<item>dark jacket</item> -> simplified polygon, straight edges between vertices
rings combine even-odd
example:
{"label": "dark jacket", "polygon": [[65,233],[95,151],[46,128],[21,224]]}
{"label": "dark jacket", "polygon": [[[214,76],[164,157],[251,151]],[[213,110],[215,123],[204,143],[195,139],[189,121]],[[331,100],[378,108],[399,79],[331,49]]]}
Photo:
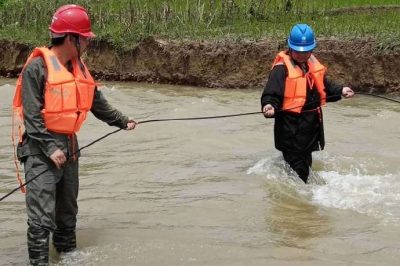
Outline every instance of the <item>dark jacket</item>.
{"label": "dark jacket", "polygon": [[[275,124],[274,129],[275,147],[279,150],[285,152],[310,152],[323,149],[325,144],[323,126],[322,109],[318,108],[320,105],[320,95],[317,88],[310,89],[307,83],[307,95],[305,104],[302,111],[312,110],[313,111],[303,112],[299,114],[291,112],[280,111],[283,104],[285,86],[285,82],[287,75],[287,69],[285,65],[277,65],[271,71],[268,80],[261,97],[261,103],[262,107],[270,103],[275,109]],[[342,87],[329,82],[326,78],[324,80],[327,102],[339,101],[341,98]]]}
{"label": "dark jacket", "polygon": [[[44,62],[42,58],[34,58],[23,71],[22,88],[22,97],[24,117],[25,132],[23,136],[23,143],[17,148],[18,157],[23,160],[24,157],[31,155],[43,154],[48,157],[58,149],[62,150],[67,156],[78,150],[78,145],[75,134],[69,136],[65,134],[61,134],[49,131],[45,127],[43,118],[41,113],[44,103],[44,90],[47,77],[47,71]],[[124,128],[128,122],[128,118],[109,104],[100,91],[96,88],[91,111],[97,118],[113,126]]]}

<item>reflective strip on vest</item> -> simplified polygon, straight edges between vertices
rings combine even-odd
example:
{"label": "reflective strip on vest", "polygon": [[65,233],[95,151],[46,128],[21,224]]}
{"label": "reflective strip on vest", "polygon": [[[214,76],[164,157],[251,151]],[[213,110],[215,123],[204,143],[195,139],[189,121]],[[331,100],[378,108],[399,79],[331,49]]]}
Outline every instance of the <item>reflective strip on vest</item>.
{"label": "reflective strip on vest", "polygon": [[50,60],[55,71],[61,71],[61,67],[58,60],[56,56],[52,55],[51,57],[50,55]]}
{"label": "reflective strip on vest", "polygon": [[[42,57],[46,66],[48,75],[44,91],[45,100],[44,107],[41,111],[43,116],[46,128],[51,131],[59,133],[70,134],[75,133],[79,130],[87,116],[87,112],[91,109],[96,85],[93,79],[84,63],[76,59],[72,60],[73,73],[69,72],[59,61],[53,52],[47,48],[36,48],[30,56],[25,65],[24,69],[34,57]],[[13,110],[22,118],[22,76],[20,76],[17,83],[13,104]]]}

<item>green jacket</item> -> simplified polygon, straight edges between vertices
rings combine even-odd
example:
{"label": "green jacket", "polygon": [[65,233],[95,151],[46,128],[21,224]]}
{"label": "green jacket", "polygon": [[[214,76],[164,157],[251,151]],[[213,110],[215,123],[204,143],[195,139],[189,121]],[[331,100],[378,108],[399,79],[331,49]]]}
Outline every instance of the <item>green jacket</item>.
{"label": "green jacket", "polygon": [[[44,93],[45,83],[47,79],[47,73],[45,64],[42,58],[34,58],[31,62],[23,71],[22,86],[22,96],[25,131],[23,135],[23,142],[17,148],[18,158],[22,161],[29,155],[45,154],[48,157],[58,149],[62,150],[67,156],[78,150],[78,144],[75,134],[69,136],[65,134],[61,134],[49,131],[45,126],[41,111],[44,105]],[[101,92],[96,87],[91,111],[95,117],[105,122],[111,126],[116,126],[120,128],[125,128],[128,122],[128,117],[123,114],[109,104]]]}

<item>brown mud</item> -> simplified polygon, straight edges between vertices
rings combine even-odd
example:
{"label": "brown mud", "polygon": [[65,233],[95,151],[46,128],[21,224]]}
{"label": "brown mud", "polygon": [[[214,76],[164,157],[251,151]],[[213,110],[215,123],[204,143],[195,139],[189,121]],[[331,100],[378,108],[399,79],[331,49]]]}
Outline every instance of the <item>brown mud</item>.
{"label": "brown mud", "polygon": [[[265,83],[272,62],[277,52],[285,48],[285,42],[273,40],[265,40],[257,42],[244,41],[240,42],[176,41],[157,40],[152,38],[147,38],[135,47],[129,50],[121,50],[105,42],[99,41],[93,44],[85,58],[88,65],[95,77],[100,80],[117,81],[132,81],[190,85],[195,86],[219,88],[247,88],[262,87]],[[315,54],[323,64],[327,65],[329,78],[340,84],[348,85],[359,91],[400,94],[400,48],[396,46],[382,48],[378,42],[372,39],[342,40],[332,39],[319,39]],[[0,75],[6,77],[17,77],[26,59],[33,47],[23,44],[2,40],[0,44]]]}

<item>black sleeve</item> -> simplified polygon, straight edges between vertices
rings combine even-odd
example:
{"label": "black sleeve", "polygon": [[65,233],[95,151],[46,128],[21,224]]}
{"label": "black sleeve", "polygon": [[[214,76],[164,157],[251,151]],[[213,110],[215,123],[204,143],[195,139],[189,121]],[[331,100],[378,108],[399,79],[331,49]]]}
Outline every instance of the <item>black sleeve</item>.
{"label": "black sleeve", "polygon": [[276,109],[281,109],[283,101],[284,96],[285,82],[287,74],[286,66],[282,65],[276,65],[271,71],[267,82],[261,97],[261,107],[263,108],[265,105],[270,104]]}
{"label": "black sleeve", "polygon": [[116,126],[120,128],[126,128],[129,118],[116,109],[110,105],[104,96],[101,91],[99,91],[96,87],[93,102],[91,109],[91,111],[95,117],[105,122],[111,126]]}
{"label": "black sleeve", "polygon": [[338,85],[331,81],[325,76],[324,81],[325,89],[327,98],[326,101],[329,102],[333,102],[341,100],[341,98],[343,86]]}

